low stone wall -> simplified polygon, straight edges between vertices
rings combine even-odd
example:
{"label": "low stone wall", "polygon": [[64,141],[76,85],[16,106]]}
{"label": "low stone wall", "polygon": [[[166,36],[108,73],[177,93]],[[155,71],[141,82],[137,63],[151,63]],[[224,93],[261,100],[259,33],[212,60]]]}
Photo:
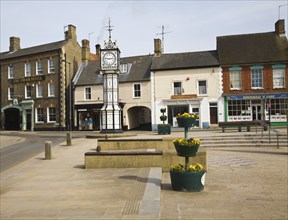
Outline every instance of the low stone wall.
{"label": "low stone wall", "polygon": [[[184,165],[185,163],[185,158],[177,156],[176,151],[172,142],[173,139],[169,138],[165,138],[161,139],[118,139],[98,140],[97,145],[101,147],[101,152],[91,152],[87,152],[85,155],[85,169],[106,168],[126,168],[149,167],[162,167],[163,172],[169,172],[171,165],[180,163]],[[207,158],[206,151],[201,149],[201,145],[199,151],[195,157],[190,157],[189,159],[191,164],[197,163],[201,163],[203,165],[204,169],[208,170]]]}

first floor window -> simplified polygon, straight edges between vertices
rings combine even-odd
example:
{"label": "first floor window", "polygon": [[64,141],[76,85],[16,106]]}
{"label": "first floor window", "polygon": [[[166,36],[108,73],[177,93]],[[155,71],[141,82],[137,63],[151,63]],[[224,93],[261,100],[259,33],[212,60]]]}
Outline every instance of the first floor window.
{"label": "first floor window", "polygon": [[48,61],[48,73],[54,73],[55,71],[54,65],[54,61],[51,57]]}
{"label": "first floor window", "polygon": [[242,85],[241,81],[242,81],[241,75],[241,71],[230,71],[230,89],[241,89]]}
{"label": "first floor window", "polygon": [[285,88],[285,69],[283,68],[279,69],[273,69],[273,88]]}
{"label": "first floor window", "polygon": [[134,98],[138,98],[141,97],[141,84],[134,84]]}
{"label": "first floor window", "polygon": [[36,97],[39,98],[43,97],[43,86],[41,84],[37,84],[36,87]]}
{"label": "first floor window", "polygon": [[31,93],[32,87],[30,85],[26,85],[25,88],[25,96],[26,100],[27,98],[31,98]]}
{"label": "first floor window", "polygon": [[42,75],[43,73],[42,66],[42,62],[41,61],[37,61],[36,64],[36,75]]}
{"label": "first floor window", "polygon": [[181,95],[182,93],[182,83],[180,82],[174,82],[173,85],[174,91],[174,95]]}
{"label": "first floor window", "polygon": [[252,69],[251,72],[251,77],[252,89],[263,88],[263,70],[261,69]]}
{"label": "first floor window", "polygon": [[55,84],[53,83],[48,83],[48,97],[54,97],[55,95]]}
{"label": "first floor window", "polygon": [[91,100],[91,87],[86,87],[85,90],[85,100]]}
{"label": "first floor window", "polygon": [[14,96],[14,89],[15,88],[11,87],[9,88],[8,89],[8,100],[12,100]]}
{"label": "first floor window", "polygon": [[31,67],[30,63],[25,63],[25,77],[30,77],[31,75]]}
{"label": "first floor window", "polygon": [[44,116],[45,118],[44,112],[44,108],[37,108],[36,111],[36,122],[44,122]]}
{"label": "first floor window", "polygon": [[207,93],[207,81],[205,80],[202,80],[198,81],[198,91],[199,95],[206,95]]}
{"label": "first floor window", "polygon": [[48,117],[48,122],[56,122],[56,108],[54,107],[49,107],[48,110],[48,116],[47,119]]}
{"label": "first floor window", "polygon": [[9,65],[8,68],[8,79],[14,78],[14,69],[12,65]]}

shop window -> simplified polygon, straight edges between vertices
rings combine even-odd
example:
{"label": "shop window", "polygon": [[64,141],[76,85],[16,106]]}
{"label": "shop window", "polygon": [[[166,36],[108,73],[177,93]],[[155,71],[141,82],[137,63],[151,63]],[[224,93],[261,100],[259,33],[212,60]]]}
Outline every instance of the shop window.
{"label": "shop window", "polygon": [[42,75],[43,74],[42,63],[41,61],[37,61],[36,64],[36,75]]}
{"label": "shop window", "polygon": [[56,108],[54,107],[49,107],[48,110],[48,118],[47,116],[48,122],[56,122]]}
{"label": "shop window", "polygon": [[8,68],[8,79],[14,78],[14,69],[12,65],[9,65]]}
{"label": "shop window", "polygon": [[81,113],[79,113],[79,130],[93,130],[93,119],[89,113],[85,112]]}
{"label": "shop window", "polygon": [[278,69],[273,69],[273,88],[285,88],[285,70],[284,68]]}
{"label": "shop window", "polygon": [[43,85],[39,84],[36,84],[36,97],[39,98],[43,97]]}
{"label": "shop window", "polygon": [[251,115],[251,105],[250,100],[228,100],[228,121],[239,121],[252,120]]}
{"label": "shop window", "polygon": [[252,89],[262,89],[263,87],[263,68],[261,67],[251,67],[251,77]]}
{"label": "shop window", "polygon": [[141,84],[138,83],[133,85],[134,89],[134,98],[140,98],[141,96]]}
{"label": "shop window", "polygon": [[53,83],[48,83],[48,97],[54,97],[55,95],[55,84]]}
{"label": "shop window", "polygon": [[37,108],[36,111],[36,122],[40,123],[38,122],[44,122],[45,118],[44,112],[44,108]]}
{"label": "shop window", "polygon": [[13,87],[9,87],[8,90],[8,100],[13,100],[14,94],[14,88]]}
{"label": "shop window", "polygon": [[25,88],[25,96],[26,100],[27,98],[31,98],[31,93],[32,87],[30,85],[26,85]]}
{"label": "shop window", "polygon": [[234,71],[230,71],[230,89],[233,90],[240,90],[242,87],[242,79],[241,70],[232,70]]}
{"label": "shop window", "polygon": [[54,61],[51,57],[48,61],[48,73],[51,74],[51,73],[55,73],[54,62]]}
{"label": "shop window", "polygon": [[[288,108],[288,100],[286,99],[272,99],[268,101],[268,103],[270,102],[271,109],[270,114],[271,114],[270,117],[271,121],[286,121],[286,112]],[[269,110],[266,115],[266,120],[270,119],[269,118]]]}
{"label": "shop window", "polygon": [[182,83],[180,82],[174,82],[173,85],[174,91],[174,95],[181,95],[182,93]]}
{"label": "shop window", "polygon": [[207,81],[205,80],[199,80],[198,83],[198,94],[201,95],[207,95]]}
{"label": "shop window", "polygon": [[31,75],[31,64],[29,63],[25,63],[25,77],[30,77]]}
{"label": "shop window", "polygon": [[168,106],[168,112],[167,110],[168,116],[168,123],[172,125],[173,126],[178,126],[177,123],[177,122],[176,118],[178,114],[182,114],[186,112],[189,112],[189,105],[176,105],[174,106]]}
{"label": "shop window", "polygon": [[91,87],[86,87],[84,88],[85,92],[85,100],[91,100]]}

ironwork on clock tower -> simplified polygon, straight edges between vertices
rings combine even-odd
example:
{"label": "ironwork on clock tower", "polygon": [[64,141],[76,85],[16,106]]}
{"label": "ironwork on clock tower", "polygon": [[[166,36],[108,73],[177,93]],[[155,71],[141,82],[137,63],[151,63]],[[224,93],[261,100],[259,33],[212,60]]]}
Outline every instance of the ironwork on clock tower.
{"label": "ironwork on clock tower", "polygon": [[120,71],[120,51],[116,44],[116,41],[112,42],[111,35],[112,27],[110,23],[110,18],[109,20],[108,26],[109,36],[108,42],[104,41],[104,48],[100,50],[101,57],[100,61],[101,69],[103,76],[103,102],[104,104],[101,110],[101,133],[122,133],[121,111],[123,111],[119,105],[119,84],[118,79]]}

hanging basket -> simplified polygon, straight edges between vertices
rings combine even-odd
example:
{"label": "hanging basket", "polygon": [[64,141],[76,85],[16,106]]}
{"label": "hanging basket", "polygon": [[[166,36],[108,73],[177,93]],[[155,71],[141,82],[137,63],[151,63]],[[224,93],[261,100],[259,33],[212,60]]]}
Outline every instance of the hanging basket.
{"label": "hanging basket", "polygon": [[171,185],[173,190],[178,191],[198,192],[202,191],[204,188],[205,183],[206,171],[204,170],[202,170],[198,172],[182,172],[170,170]]}
{"label": "hanging basket", "polygon": [[198,151],[200,144],[196,144],[192,146],[188,146],[182,145],[175,143],[174,142],[174,146],[177,152],[178,157],[179,156],[186,157],[196,156],[196,154]]}
{"label": "hanging basket", "polygon": [[193,127],[194,123],[195,125],[196,119],[197,118],[175,118],[177,119],[178,127]]}

